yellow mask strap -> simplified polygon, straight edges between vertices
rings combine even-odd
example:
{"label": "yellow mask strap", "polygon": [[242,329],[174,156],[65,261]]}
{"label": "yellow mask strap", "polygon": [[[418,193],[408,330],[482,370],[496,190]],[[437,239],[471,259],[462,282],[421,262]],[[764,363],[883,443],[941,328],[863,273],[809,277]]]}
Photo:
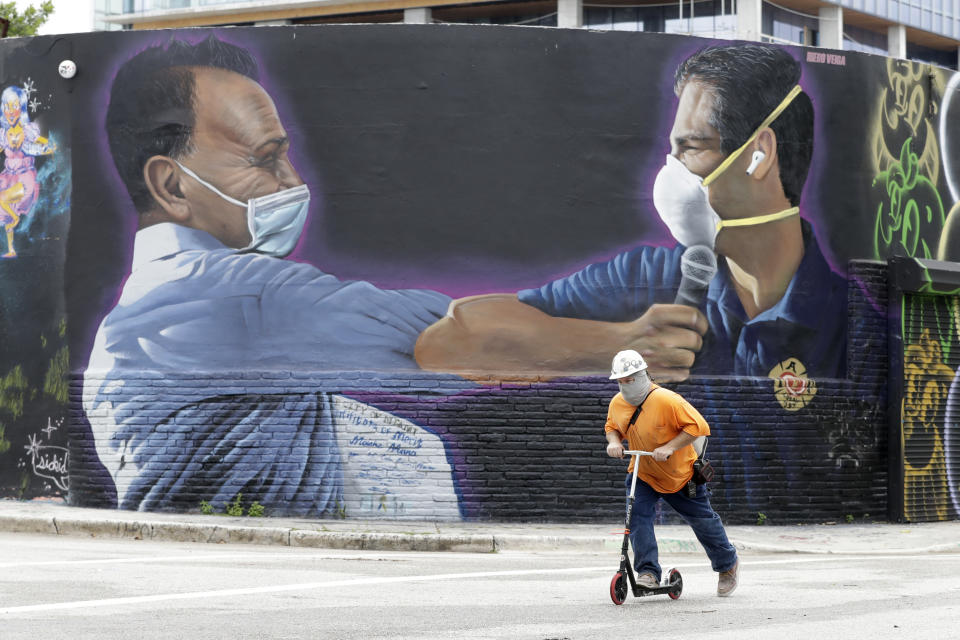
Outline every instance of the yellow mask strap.
{"label": "yellow mask strap", "polygon": [[762,215],[746,218],[730,220],[723,220],[717,223],[716,229],[718,231],[725,227],[737,227],[758,225],[786,218],[795,215],[799,213],[799,207],[792,207],[792,208],[776,213]]}
{"label": "yellow mask strap", "polygon": [[792,102],[803,91],[801,85],[796,85],[781,102],[759,126],[742,146],[737,149],[726,158],[713,172],[704,179],[703,185],[708,186],[722,174],[742,153],[756,138],[762,130],[768,127]]}

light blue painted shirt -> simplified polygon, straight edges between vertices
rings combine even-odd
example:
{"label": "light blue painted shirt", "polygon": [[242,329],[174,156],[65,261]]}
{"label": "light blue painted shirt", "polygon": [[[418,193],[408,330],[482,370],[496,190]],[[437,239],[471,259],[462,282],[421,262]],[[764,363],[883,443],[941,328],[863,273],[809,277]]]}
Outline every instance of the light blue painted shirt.
{"label": "light blue painted shirt", "polygon": [[[196,509],[202,499],[221,506],[242,492],[246,498],[291,514],[318,515],[343,507],[344,476],[333,413],[339,398],[319,391],[304,393],[302,382],[293,393],[280,387],[254,388],[242,378],[259,371],[415,371],[413,349],[420,332],[445,314],[451,298],[427,290],[382,290],[366,282],[344,282],[309,265],[230,249],[205,232],[167,223],[142,229],[136,235],[132,268],[119,300],[98,329],[85,377],[83,402],[100,457],[116,483],[119,507],[139,510]],[[209,387],[198,398],[196,387]]]}
{"label": "light blue painted shirt", "polygon": [[275,368],[281,369],[391,371],[417,368],[412,351],[420,332],[445,314],[451,298],[428,290],[384,290],[364,281],[341,281],[311,265],[229,249],[208,233],[166,222],[142,230],[136,234],[132,267],[117,305],[104,320],[98,332],[88,369],[111,369],[212,371]]}

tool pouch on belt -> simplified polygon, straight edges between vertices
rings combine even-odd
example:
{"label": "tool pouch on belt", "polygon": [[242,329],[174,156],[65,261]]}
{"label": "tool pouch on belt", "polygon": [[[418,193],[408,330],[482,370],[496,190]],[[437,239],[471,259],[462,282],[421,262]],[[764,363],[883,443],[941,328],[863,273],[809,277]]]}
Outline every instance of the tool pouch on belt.
{"label": "tool pouch on belt", "polygon": [[706,445],[704,443],[704,447],[700,455],[693,464],[693,475],[690,481],[686,486],[687,495],[691,498],[695,498],[697,486],[705,484],[713,480],[714,474],[714,469],[709,460],[705,458]]}
{"label": "tool pouch on belt", "polygon": [[705,484],[713,480],[714,474],[714,469],[710,461],[703,458],[698,458],[693,465],[693,475],[692,482],[698,485]]}

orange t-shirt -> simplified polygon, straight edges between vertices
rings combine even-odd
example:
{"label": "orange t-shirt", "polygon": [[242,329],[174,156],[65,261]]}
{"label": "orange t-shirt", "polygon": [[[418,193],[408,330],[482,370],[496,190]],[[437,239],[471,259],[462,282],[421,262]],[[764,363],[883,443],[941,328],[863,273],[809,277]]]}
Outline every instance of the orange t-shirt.
{"label": "orange t-shirt", "polygon": [[[629,449],[651,451],[668,443],[682,431],[696,437],[710,435],[709,425],[699,412],[679,394],[653,384],[635,423],[627,427],[636,407],[625,400],[621,393],[617,393],[610,402],[604,432],[616,431],[629,442]],[[692,464],[698,458],[692,445],[688,445],[673,453],[667,461],[659,462],[648,456],[639,457],[638,477],[660,493],[676,493],[689,482],[693,474]],[[632,474],[635,457],[631,456],[631,461],[627,471]]]}

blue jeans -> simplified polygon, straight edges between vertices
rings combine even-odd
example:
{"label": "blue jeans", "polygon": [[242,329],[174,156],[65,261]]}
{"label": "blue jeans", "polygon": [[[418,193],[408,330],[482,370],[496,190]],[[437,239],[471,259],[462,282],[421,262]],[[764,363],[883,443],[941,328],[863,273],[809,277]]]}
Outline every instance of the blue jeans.
{"label": "blue jeans", "polygon": [[[634,567],[637,574],[650,573],[660,580],[661,568],[658,562],[658,548],[654,530],[655,506],[662,497],[689,524],[709,557],[714,571],[719,572],[730,570],[737,563],[737,552],[727,538],[720,516],[711,508],[705,485],[697,485],[696,498],[688,498],[685,487],[676,493],[660,493],[638,478],[636,484],[634,504],[629,527],[631,544],[634,554]],[[628,500],[633,475],[626,475],[626,485]]]}

